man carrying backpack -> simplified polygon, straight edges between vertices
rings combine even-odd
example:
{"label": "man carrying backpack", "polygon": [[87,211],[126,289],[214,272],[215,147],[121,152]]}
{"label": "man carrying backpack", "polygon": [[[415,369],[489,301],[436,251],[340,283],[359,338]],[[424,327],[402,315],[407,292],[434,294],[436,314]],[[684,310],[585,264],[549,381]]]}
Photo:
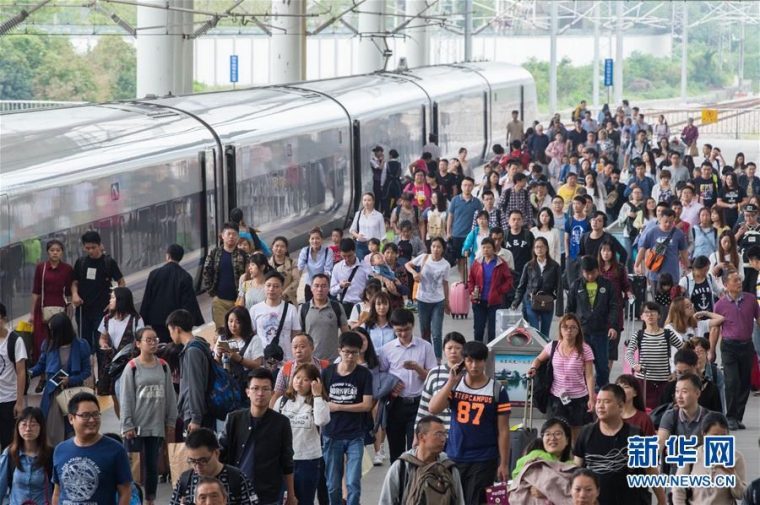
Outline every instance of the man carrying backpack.
{"label": "man carrying backpack", "polygon": [[379,505],[415,505],[419,504],[436,505],[465,505],[459,473],[454,463],[443,451],[447,438],[446,427],[440,418],[431,415],[422,417],[416,427],[417,446],[405,452],[398,460],[393,463],[385,477],[379,501]]}
{"label": "man carrying backpack", "polygon": [[180,380],[178,402],[178,411],[188,433],[203,427],[215,429],[215,420],[210,411],[207,399],[208,380],[210,371],[209,362],[210,351],[208,343],[201,337],[196,337],[191,333],[193,325],[193,316],[187,311],[183,309],[178,309],[169,314],[166,323],[170,336],[175,344],[185,346],[179,356],[180,360]]}

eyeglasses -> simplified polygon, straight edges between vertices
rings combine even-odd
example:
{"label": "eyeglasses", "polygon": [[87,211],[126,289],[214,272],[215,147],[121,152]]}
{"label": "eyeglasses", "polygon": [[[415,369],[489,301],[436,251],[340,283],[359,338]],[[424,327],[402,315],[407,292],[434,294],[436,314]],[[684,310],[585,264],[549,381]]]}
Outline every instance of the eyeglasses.
{"label": "eyeglasses", "polygon": [[268,387],[253,386],[253,387],[246,388],[248,389],[248,390],[255,394],[262,393],[267,393],[272,391],[272,388]]}
{"label": "eyeglasses", "polygon": [[160,339],[156,338],[143,338],[142,341],[143,342],[151,344],[154,343],[158,343]]}
{"label": "eyeglasses", "polygon": [[187,464],[191,466],[203,466],[209,463],[212,457],[190,458],[188,457],[186,460]]}
{"label": "eyeglasses", "polygon": [[340,352],[342,354],[346,356],[356,356],[360,354],[360,351],[354,350],[341,349]]}
{"label": "eyeglasses", "polygon": [[578,326],[572,325],[563,325],[562,324],[561,329],[568,331],[577,331],[579,330]]}
{"label": "eyeglasses", "polygon": [[93,420],[98,420],[101,418],[102,414],[99,412],[87,412],[83,413],[78,413],[72,414],[75,416],[81,418],[81,419],[86,421]]}
{"label": "eyeglasses", "polygon": [[554,432],[550,432],[546,431],[548,432],[544,432],[542,436],[547,438],[560,439],[564,437],[564,432],[558,431]]}

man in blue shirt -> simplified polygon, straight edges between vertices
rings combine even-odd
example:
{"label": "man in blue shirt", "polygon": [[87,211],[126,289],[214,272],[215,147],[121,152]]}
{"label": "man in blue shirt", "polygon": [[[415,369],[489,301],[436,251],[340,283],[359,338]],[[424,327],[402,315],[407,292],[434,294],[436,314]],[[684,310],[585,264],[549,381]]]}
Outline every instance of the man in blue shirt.
{"label": "man in blue shirt", "polygon": [[572,215],[565,220],[564,229],[565,233],[564,235],[566,258],[566,269],[565,273],[567,286],[571,286],[579,274],[578,262],[580,257],[581,246],[581,242],[583,235],[591,230],[591,226],[586,213],[586,201],[584,196],[575,196],[572,202]]}
{"label": "man in blue shirt", "polygon": [[646,199],[651,197],[652,191],[655,184],[653,179],[645,174],[646,168],[645,162],[638,157],[635,161],[635,172],[634,177],[629,180],[627,188],[624,195],[627,199],[629,197],[633,189],[637,187],[642,190],[644,198]]}
{"label": "man in blue shirt", "polygon": [[124,447],[114,440],[100,435],[101,415],[97,398],[90,393],[82,392],[73,396],[68,404],[68,419],[74,429],[75,436],[59,444],[54,450],[52,480],[54,485],[53,502],[70,505],[114,504],[114,497],[118,495],[118,505],[129,505],[131,497],[131,486],[132,478],[129,461]]}
{"label": "man in blue shirt", "polygon": [[649,249],[654,248],[663,243],[668,242],[665,252],[662,267],[656,272],[648,271],[647,276],[654,287],[660,275],[666,272],[670,274],[673,279],[680,279],[679,260],[685,269],[688,264],[688,245],[685,236],[682,231],[675,227],[675,214],[672,209],[666,208],[662,210],[658,226],[647,232],[641,242],[635,265],[635,271],[640,274],[643,272],[643,263]]}
{"label": "man in blue shirt", "polygon": [[470,177],[466,177],[462,180],[461,187],[462,193],[453,198],[449,206],[446,228],[446,233],[450,241],[453,248],[453,254],[457,261],[460,275],[463,283],[467,281],[465,273],[465,261],[461,255],[462,248],[465,239],[471,230],[472,220],[472,216],[478,211],[482,210],[483,206],[482,202],[471,194],[474,187],[474,180]]}

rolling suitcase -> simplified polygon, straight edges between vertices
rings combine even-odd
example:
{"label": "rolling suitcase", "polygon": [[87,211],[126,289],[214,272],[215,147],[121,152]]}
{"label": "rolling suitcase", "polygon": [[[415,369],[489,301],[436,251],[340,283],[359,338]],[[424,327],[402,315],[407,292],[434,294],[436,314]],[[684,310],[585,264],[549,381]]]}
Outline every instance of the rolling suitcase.
{"label": "rolling suitcase", "polygon": [[534,440],[537,438],[537,430],[532,427],[533,391],[533,383],[535,379],[529,379],[526,386],[527,390],[522,423],[511,428],[510,433],[510,453],[509,470],[510,474],[514,470],[517,460],[524,455],[525,448]]}
{"label": "rolling suitcase", "polygon": [[[449,292],[449,304],[452,318],[456,319],[460,318],[467,319],[470,309],[470,297],[467,291],[466,284],[461,282],[456,282],[451,285]],[[465,278],[467,278],[467,261],[465,258]]]}

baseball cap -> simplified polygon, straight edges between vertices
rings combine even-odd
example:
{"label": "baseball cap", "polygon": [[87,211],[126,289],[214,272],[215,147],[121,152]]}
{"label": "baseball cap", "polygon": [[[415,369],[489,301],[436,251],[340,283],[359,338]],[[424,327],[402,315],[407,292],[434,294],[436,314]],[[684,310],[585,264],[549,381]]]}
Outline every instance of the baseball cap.
{"label": "baseball cap", "polygon": [[743,207],[744,212],[756,212],[758,211],[758,207],[755,205],[750,203]]}

